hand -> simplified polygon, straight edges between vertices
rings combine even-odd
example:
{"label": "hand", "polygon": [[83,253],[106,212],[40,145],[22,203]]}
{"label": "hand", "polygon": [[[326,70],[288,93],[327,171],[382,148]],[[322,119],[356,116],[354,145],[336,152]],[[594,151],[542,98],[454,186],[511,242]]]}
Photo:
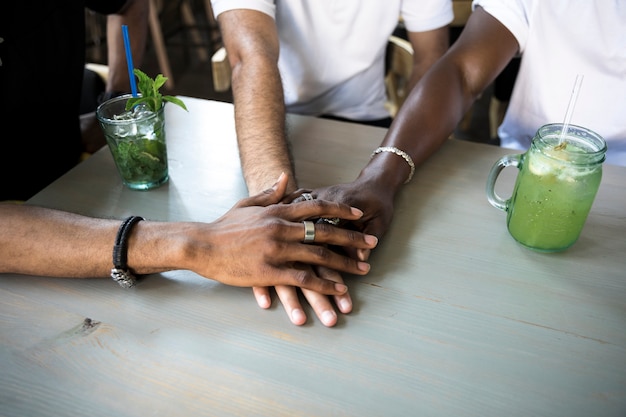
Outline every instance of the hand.
{"label": "hand", "polygon": [[[349,201],[356,207],[363,206],[364,216],[356,220],[341,219],[340,226],[354,229],[380,237],[387,231],[393,217],[393,202],[394,194],[386,187],[362,180],[357,180],[353,183],[330,186],[310,191],[301,189],[282,198],[284,203],[307,201],[302,195],[308,193],[315,199],[326,199],[337,202],[344,202]],[[304,324],[307,319],[299,299],[297,289],[293,287],[277,286],[275,290],[284,308],[293,324],[298,325]],[[317,316],[324,325],[331,327],[337,323],[337,315],[329,298],[325,295],[312,291],[302,290],[303,294],[314,310]],[[335,295],[334,300],[339,311],[345,314],[350,313],[354,305],[348,292],[340,295]],[[262,308],[269,308],[271,304],[269,288],[265,287],[254,287],[253,291],[258,304]],[[336,270],[320,267],[316,267],[311,269],[321,276],[339,283],[343,282],[341,276]],[[342,248],[348,253],[352,253],[351,258],[365,261],[369,258],[370,248],[365,249],[345,246]],[[331,218],[333,216],[321,216]]]}
{"label": "hand", "polygon": [[[381,239],[387,231],[393,218],[394,201],[395,191],[380,183],[359,178],[351,183],[334,185],[315,189],[309,192],[314,199],[319,199],[341,203],[358,208],[364,212],[363,216],[356,220],[348,220],[342,219],[339,223],[340,227],[356,230],[367,234],[371,234]],[[370,249],[357,249],[344,246],[344,250],[354,258],[363,261],[368,261]],[[299,190],[289,195],[284,197],[282,201],[301,201],[301,195],[307,190]]]}
{"label": "hand", "polygon": [[[322,294],[335,295],[343,294],[348,290],[346,286],[315,274],[308,265],[317,265],[344,272],[363,275],[369,271],[369,264],[345,256],[320,245],[303,243],[305,232],[303,220],[320,217],[337,217],[351,221],[356,220],[363,214],[360,210],[344,205],[320,200],[291,204],[276,204],[283,198],[288,180],[284,174],[274,187],[255,196],[243,199],[224,215],[211,224],[210,242],[200,244],[207,247],[206,254],[200,252],[198,262],[205,256],[210,257],[210,271],[203,271],[202,275],[209,276],[228,285],[245,286],[287,285],[305,288]],[[377,239],[373,236],[366,236],[361,233],[320,224],[315,226],[315,243],[346,246],[369,250],[377,245]]]}

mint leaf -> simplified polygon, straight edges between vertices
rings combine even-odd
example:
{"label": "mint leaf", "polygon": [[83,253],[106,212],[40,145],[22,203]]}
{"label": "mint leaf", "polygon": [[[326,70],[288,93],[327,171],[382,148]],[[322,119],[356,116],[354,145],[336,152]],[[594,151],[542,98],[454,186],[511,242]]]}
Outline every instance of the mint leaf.
{"label": "mint leaf", "polygon": [[129,110],[139,104],[144,104],[150,111],[157,112],[163,105],[163,101],[170,102],[179,106],[188,111],[183,101],[173,96],[164,96],[158,91],[168,79],[161,74],[158,74],[154,80],[139,69],[134,69],[134,73],[138,79],[138,89],[142,96],[130,98],[127,102],[125,110]]}

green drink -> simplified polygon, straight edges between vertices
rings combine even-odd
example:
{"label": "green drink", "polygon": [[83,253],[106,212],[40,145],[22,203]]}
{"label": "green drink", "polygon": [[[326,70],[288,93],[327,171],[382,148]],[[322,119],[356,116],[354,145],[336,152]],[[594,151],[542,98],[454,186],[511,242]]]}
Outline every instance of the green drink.
{"label": "green drink", "polygon": [[[545,125],[538,130],[529,150],[523,155],[507,155],[495,164],[490,174],[487,186],[487,196],[492,205],[507,212],[507,223],[510,234],[521,244],[532,249],[545,252],[561,251],[569,247],[577,241],[591,208],[600,184],[602,175],[602,163],[605,157],[606,144],[600,136],[584,128],[570,125],[567,132],[561,137],[562,124]],[[494,193],[495,181],[500,171],[507,166],[515,166],[520,168],[511,198],[505,201]]]}
{"label": "green drink", "polygon": [[138,137],[133,139],[128,139],[118,142],[113,138],[106,138],[118,169],[124,181],[130,188],[139,189],[147,189],[163,183],[167,180],[168,176],[167,153],[165,144],[163,139],[156,140]]}
{"label": "green drink", "polygon": [[112,99],[102,104],[97,110],[96,114],[101,125],[110,150],[123,182],[129,188],[139,190],[146,190],[160,186],[168,180],[168,165],[165,132],[164,105],[156,112],[149,111],[142,103],[129,111],[125,110],[126,103],[131,96],[127,95]]}

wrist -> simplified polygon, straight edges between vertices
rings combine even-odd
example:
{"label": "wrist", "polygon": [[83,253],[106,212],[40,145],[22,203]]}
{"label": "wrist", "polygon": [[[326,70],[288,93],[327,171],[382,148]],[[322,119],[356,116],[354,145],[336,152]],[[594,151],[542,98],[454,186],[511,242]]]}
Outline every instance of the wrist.
{"label": "wrist", "polygon": [[403,159],[391,153],[386,152],[378,154],[372,158],[359,174],[358,181],[366,182],[371,185],[372,183],[378,189],[392,192],[394,195],[404,184],[410,172],[408,165]]}
{"label": "wrist", "polygon": [[409,169],[408,175],[403,183],[406,184],[410,182],[414,174],[415,170],[415,165],[410,155],[404,151],[394,146],[380,146],[371,154],[370,159],[372,159],[380,154],[386,153],[390,153],[398,156],[405,160]]}
{"label": "wrist", "polygon": [[115,240],[112,255],[114,268],[111,271],[111,278],[124,288],[130,288],[134,286],[136,282],[135,272],[128,267],[128,249],[131,232],[135,225],[145,219],[139,216],[130,216],[122,222],[118,230]]}
{"label": "wrist", "polygon": [[153,250],[152,254],[158,258],[153,265],[157,272],[173,270],[188,270],[196,273],[210,271],[213,264],[215,249],[220,243],[213,240],[215,234],[212,229],[212,223],[178,222],[163,222],[158,224],[158,230],[153,230],[149,236]]}

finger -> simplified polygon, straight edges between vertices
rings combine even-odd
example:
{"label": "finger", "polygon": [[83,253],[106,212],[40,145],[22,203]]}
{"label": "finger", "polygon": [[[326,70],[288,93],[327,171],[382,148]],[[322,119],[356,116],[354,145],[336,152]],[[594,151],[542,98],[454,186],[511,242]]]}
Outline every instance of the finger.
{"label": "finger", "polygon": [[[388,228],[388,225],[385,225],[381,220],[377,219],[373,219],[370,221],[365,223],[365,225],[361,231],[368,235],[372,235],[376,236],[379,241],[384,235]],[[370,257],[372,248],[355,248],[353,253],[356,255],[356,259],[363,261],[367,261]]]}
{"label": "finger", "polygon": [[[295,244],[290,245],[286,245],[279,256],[281,262],[300,262],[311,265],[323,266],[338,271],[358,275],[365,275],[369,272],[371,267],[369,263],[348,256],[342,253],[334,251],[323,245],[313,244]],[[296,277],[302,279],[309,279],[305,276],[303,277]],[[332,294],[326,291],[325,294]],[[298,286],[305,287],[305,285],[299,285]]]}
{"label": "finger", "polygon": [[[370,250],[376,247],[378,240],[374,235],[365,235],[357,231],[339,228],[328,224],[314,224],[306,220],[303,224],[291,223],[289,227],[290,232],[283,237],[287,241],[282,245],[278,246],[280,254],[273,255],[275,259],[292,262],[302,262],[308,264],[324,266],[343,272],[363,275],[369,272],[370,266],[367,262],[368,253],[359,255],[355,253],[355,249],[361,249]],[[328,249],[327,245],[343,248],[342,254]],[[302,244],[288,243],[293,241],[302,242]],[[313,232],[311,235],[311,226],[313,226]]]}
{"label": "finger", "polygon": [[[346,293],[339,295],[333,296],[336,305],[340,312],[344,314],[348,314],[352,311],[353,305],[351,297],[348,291]],[[337,282],[344,283],[344,282],[340,274],[336,271],[323,267],[315,267],[320,277],[331,280]]]}
{"label": "finger", "polygon": [[311,190],[305,189],[299,189],[283,197],[282,202],[287,203],[306,201],[307,199],[303,197],[303,194],[307,193],[311,194]]}
{"label": "finger", "polygon": [[[379,242],[387,229],[379,218],[374,218],[370,220],[364,220],[363,218],[355,222],[343,223],[340,227],[347,229],[355,230],[360,232],[367,236],[369,235],[377,237],[376,241]],[[350,257],[362,261],[367,262],[371,254],[371,251],[375,248],[359,248],[348,246],[342,246],[344,252]],[[328,223],[319,221],[319,223]]]}
{"label": "finger", "polygon": [[[327,244],[336,246],[349,247],[364,249],[372,249],[376,247],[378,243],[378,239],[375,235],[365,234],[354,230],[341,228],[325,223],[318,223],[314,225],[314,242],[320,244]],[[303,224],[304,232],[304,236],[306,236],[306,228]],[[302,239],[304,242],[304,237]]]}
{"label": "finger", "polygon": [[288,176],[283,171],[272,187],[250,197],[241,199],[236,206],[240,207],[255,206],[267,206],[273,204],[279,203],[284,196],[289,180]]}
{"label": "finger", "polygon": [[253,287],[253,293],[258,304],[260,308],[266,309],[271,307],[271,299],[269,287]]}
{"label": "finger", "polygon": [[275,287],[276,292],[283,307],[289,318],[294,325],[301,325],[305,324],[307,319],[306,314],[303,309],[298,296],[296,287],[280,285]]}
{"label": "finger", "polygon": [[303,290],[305,297],[314,310],[317,317],[326,327],[332,327],[336,325],[338,317],[334,309],[328,296],[308,290]]}
{"label": "finger", "polygon": [[[313,309],[319,319],[325,326],[330,327],[335,326],[338,319],[337,314],[333,306],[329,297],[311,290],[303,289],[303,294]],[[343,283],[341,276],[338,272],[322,267],[315,267],[314,269],[320,277],[334,282]],[[344,313],[349,313],[352,309],[352,303],[349,295],[346,291],[345,295],[335,296],[334,299],[337,303],[338,308]]]}
{"label": "finger", "polygon": [[[341,247],[342,252],[349,258],[364,262],[368,262],[369,256],[372,250],[366,249],[360,249],[348,247]],[[338,248],[340,247],[335,247]]]}
{"label": "finger", "polygon": [[369,259],[371,253],[371,249],[355,249],[355,253],[356,259],[361,260],[359,261],[367,262]]}
{"label": "finger", "polygon": [[359,219],[363,216],[363,212],[359,209],[342,203],[316,199],[306,201],[296,202],[286,205],[277,205],[272,208],[273,214],[292,221],[300,221],[313,218],[321,218],[319,217],[344,219],[350,221],[354,221]]}
{"label": "finger", "polygon": [[345,293],[345,294],[337,296],[333,296],[335,303],[340,311],[340,312],[344,314],[348,314],[352,311],[353,305],[351,297],[349,293]]}

